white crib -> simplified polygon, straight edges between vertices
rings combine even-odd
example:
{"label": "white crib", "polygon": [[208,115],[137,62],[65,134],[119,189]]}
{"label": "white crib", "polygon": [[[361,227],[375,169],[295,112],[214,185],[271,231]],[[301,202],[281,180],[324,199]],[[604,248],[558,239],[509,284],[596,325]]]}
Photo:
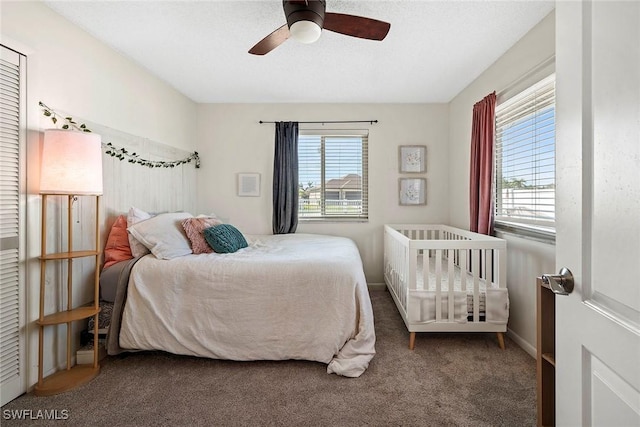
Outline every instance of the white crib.
{"label": "white crib", "polygon": [[384,225],[384,276],[386,284],[410,333],[409,348],[414,349],[416,332],[496,332],[500,348],[504,349],[504,335],[506,331],[509,312],[509,302],[506,284],[506,241],[501,239],[443,225],[403,224]]}

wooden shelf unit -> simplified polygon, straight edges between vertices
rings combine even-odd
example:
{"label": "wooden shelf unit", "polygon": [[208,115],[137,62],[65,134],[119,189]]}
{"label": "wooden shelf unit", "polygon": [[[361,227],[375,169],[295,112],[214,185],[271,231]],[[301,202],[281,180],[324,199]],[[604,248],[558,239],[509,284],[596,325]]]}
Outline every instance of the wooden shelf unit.
{"label": "wooden shelf unit", "polygon": [[38,320],[37,324],[42,326],[51,325],[55,325],[85,319],[99,313],[100,309],[97,309],[93,306],[82,307],[70,310],[63,311],[51,314],[43,317],[42,320]]}
{"label": "wooden shelf unit", "polygon": [[555,295],[551,289],[543,283],[542,279],[539,276],[536,280],[537,296],[536,313],[537,311],[537,384],[537,424],[539,427],[544,426],[555,426]]}
{"label": "wooden shelf unit", "polygon": [[[72,205],[76,197],[87,197],[72,195],[62,195],[67,197],[67,251],[58,253],[47,253],[47,205],[49,196],[60,196],[60,194],[42,194],[42,226],[41,235],[39,320],[35,323],[39,326],[38,382],[35,388],[35,394],[39,396],[47,396],[56,394],[69,390],[86,383],[98,375],[100,368],[98,362],[98,316],[100,311],[99,302],[99,270],[98,270],[100,251],[99,225],[100,195],[89,195],[95,198],[95,250],[87,250],[73,251],[72,246],[73,238]],[[59,262],[66,261],[67,269],[67,310],[45,315],[45,304],[46,266],[47,262]],[[45,326],[66,324],[66,351],[66,368],[44,378],[43,369],[44,356],[43,351]],[[89,305],[74,308],[72,295],[74,286],[73,279],[73,258],[95,257],[94,288],[94,301]],[[82,365],[72,365],[72,322],[86,319],[94,317],[94,356],[92,364]]]}

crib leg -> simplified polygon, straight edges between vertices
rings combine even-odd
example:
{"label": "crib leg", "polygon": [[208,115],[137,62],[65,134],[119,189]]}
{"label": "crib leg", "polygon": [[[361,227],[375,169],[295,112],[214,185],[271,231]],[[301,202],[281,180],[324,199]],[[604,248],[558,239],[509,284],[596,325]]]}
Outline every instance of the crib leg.
{"label": "crib leg", "polygon": [[499,346],[502,350],[505,350],[504,333],[502,332],[497,332],[497,335]]}
{"label": "crib leg", "polygon": [[416,333],[414,332],[410,332],[409,347],[410,350],[414,350],[415,344]]}

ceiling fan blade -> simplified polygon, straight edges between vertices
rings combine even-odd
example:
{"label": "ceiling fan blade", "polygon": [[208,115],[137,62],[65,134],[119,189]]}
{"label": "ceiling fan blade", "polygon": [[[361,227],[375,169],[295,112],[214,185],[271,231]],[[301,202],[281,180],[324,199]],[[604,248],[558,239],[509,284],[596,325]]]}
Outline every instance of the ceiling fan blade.
{"label": "ceiling fan blade", "polygon": [[264,38],[249,50],[249,54],[260,55],[264,55],[277,47],[283,43],[289,38],[290,34],[287,24],[285,24]]}
{"label": "ceiling fan blade", "polygon": [[390,24],[379,20],[346,14],[325,12],[325,15],[323,28],[327,30],[350,36],[367,39],[380,41],[385,38],[390,28]]}

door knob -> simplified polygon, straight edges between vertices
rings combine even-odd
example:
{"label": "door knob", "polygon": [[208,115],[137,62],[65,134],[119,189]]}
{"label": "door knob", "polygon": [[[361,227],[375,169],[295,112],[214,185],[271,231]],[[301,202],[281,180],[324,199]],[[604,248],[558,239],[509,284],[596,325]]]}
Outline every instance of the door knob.
{"label": "door knob", "polygon": [[570,294],[573,290],[574,286],[574,278],[570,270],[564,267],[563,267],[558,274],[542,274],[542,280],[555,294],[562,295],[566,295]]}

